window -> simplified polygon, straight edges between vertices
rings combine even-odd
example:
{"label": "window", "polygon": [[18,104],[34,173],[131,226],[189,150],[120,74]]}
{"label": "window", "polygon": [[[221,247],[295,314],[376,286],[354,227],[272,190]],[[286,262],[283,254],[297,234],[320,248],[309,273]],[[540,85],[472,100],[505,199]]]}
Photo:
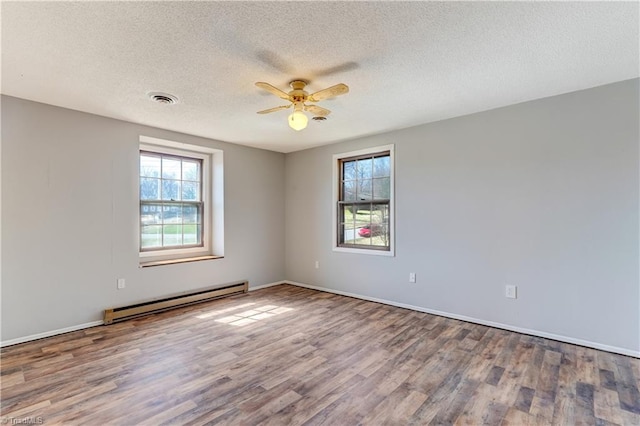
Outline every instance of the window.
{"label": "window", "polygon": [[223,174],[222,151],[206,147],[186,144],[141,136],[140,141],[138,182],[139,192],[138,233],[137,237],[142,267],[158,261],[190,260],[196,257],[223,257]]}
{"label": "window", "polygon": [[363,253],[393,255],[393,235],[394,231],[393,210],[393,145],[342,154],[334,156],[334,171],[336,202],[336,234],[334,251],[354,251]]}
{"label": "window", "polygon": [[141,150],[140,155],[140,251],[145,251],[203,246],[203,222],[202,171],[203,159],[187,157]]}

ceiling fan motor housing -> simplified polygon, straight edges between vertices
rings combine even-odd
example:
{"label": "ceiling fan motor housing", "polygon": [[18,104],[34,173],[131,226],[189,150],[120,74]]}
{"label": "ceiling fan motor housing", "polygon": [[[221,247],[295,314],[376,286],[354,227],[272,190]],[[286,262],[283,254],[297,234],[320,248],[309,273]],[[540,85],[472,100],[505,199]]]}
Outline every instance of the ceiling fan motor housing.
{"label": "ceiling fan motor housing", "polygon": [[293,90],[289,92],[290,100],[295,103],[303,103],[307,101],[308,93],[304,89],[308,82],[301,80],[294,80],[290,82],[290,86]]}
{"label": "ceiling fan motor housing", "polygon": [[304,91],[302,90],[294,90],[289,93],[290,97],[290,100],[294,103],[304,103],[307,99],[308,94]]}

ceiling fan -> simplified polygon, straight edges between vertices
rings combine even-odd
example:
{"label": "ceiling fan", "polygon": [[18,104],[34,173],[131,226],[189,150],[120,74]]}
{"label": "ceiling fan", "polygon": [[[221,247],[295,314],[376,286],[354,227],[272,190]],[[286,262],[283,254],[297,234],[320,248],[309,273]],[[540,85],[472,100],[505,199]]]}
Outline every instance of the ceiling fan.
{"label": "ceiling fan", "polygon": [[328,109],[315,105],[308,105],[307,102],[313,103],[347,93],[349,89],[347,85],[341,83],[316,92],[312,94],[308,94],[304,89],[308,83],[303,80],[294,80],[289,83],[292,90],[287,93],[279,89],[268,83],[262,82],[256,82],[255,85],[281,98],[290,102],[290,104],[259,111],[258,114],[265,114],[290,108],[293,106],[294,112],[288,117],[289,126],[298,131],[303,129],[307,126],[308,118],[302,111],[308,111],[316,117],[324,118],[332,112]]}

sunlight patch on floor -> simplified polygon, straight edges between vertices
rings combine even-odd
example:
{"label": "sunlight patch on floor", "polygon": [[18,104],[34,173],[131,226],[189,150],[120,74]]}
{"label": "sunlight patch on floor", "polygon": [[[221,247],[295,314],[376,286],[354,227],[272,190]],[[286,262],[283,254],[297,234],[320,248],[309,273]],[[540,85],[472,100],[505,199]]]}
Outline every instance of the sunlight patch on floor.
{"label": "sunlight patch on floor", "polygon": [[251,302],[253,303],[247,303],[237,306],[224,309],[216,310],[212,311],[202,314],[196,316],[196,318],[201,319],[205,319],[225,313],[233,311],[255,305],[256,303]]}
{"label": "sunlight patch on floor", "polygon": [[294,310],[293,308],[290,308],[273,305],[266,305],[261,307],[257,307],[240,313],[236,313],[214,320],[217,322],[224,323],[235,326],[243,326],[284,313]]}

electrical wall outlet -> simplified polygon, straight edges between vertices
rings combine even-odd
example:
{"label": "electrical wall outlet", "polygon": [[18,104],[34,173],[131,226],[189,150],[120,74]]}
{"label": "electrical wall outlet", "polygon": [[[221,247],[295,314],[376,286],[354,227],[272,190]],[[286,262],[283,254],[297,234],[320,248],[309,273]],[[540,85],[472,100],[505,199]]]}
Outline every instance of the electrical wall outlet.
{"label": "electrical wall outlet", "polygon": [[315,262],[315,268],[318,269],[319,269],[319,262],[317,259]]}
{"label": "electrical wall outlet", "polygon": [[409,276],[409,282],[412,283],[416,283],[416,273],[410,273]]}
{"label": "electrical wall outlet", "polygon": [[125,280],[124,278],[121,278],[117,279],[117,288],[120,289],[124,289],[126,286]]}
{"label": "electrical wall outlet", "polygon": [[516,299],[517,297],[517,286],[513,285],[507,285],[505,291],[505,296],[508,298]]}

